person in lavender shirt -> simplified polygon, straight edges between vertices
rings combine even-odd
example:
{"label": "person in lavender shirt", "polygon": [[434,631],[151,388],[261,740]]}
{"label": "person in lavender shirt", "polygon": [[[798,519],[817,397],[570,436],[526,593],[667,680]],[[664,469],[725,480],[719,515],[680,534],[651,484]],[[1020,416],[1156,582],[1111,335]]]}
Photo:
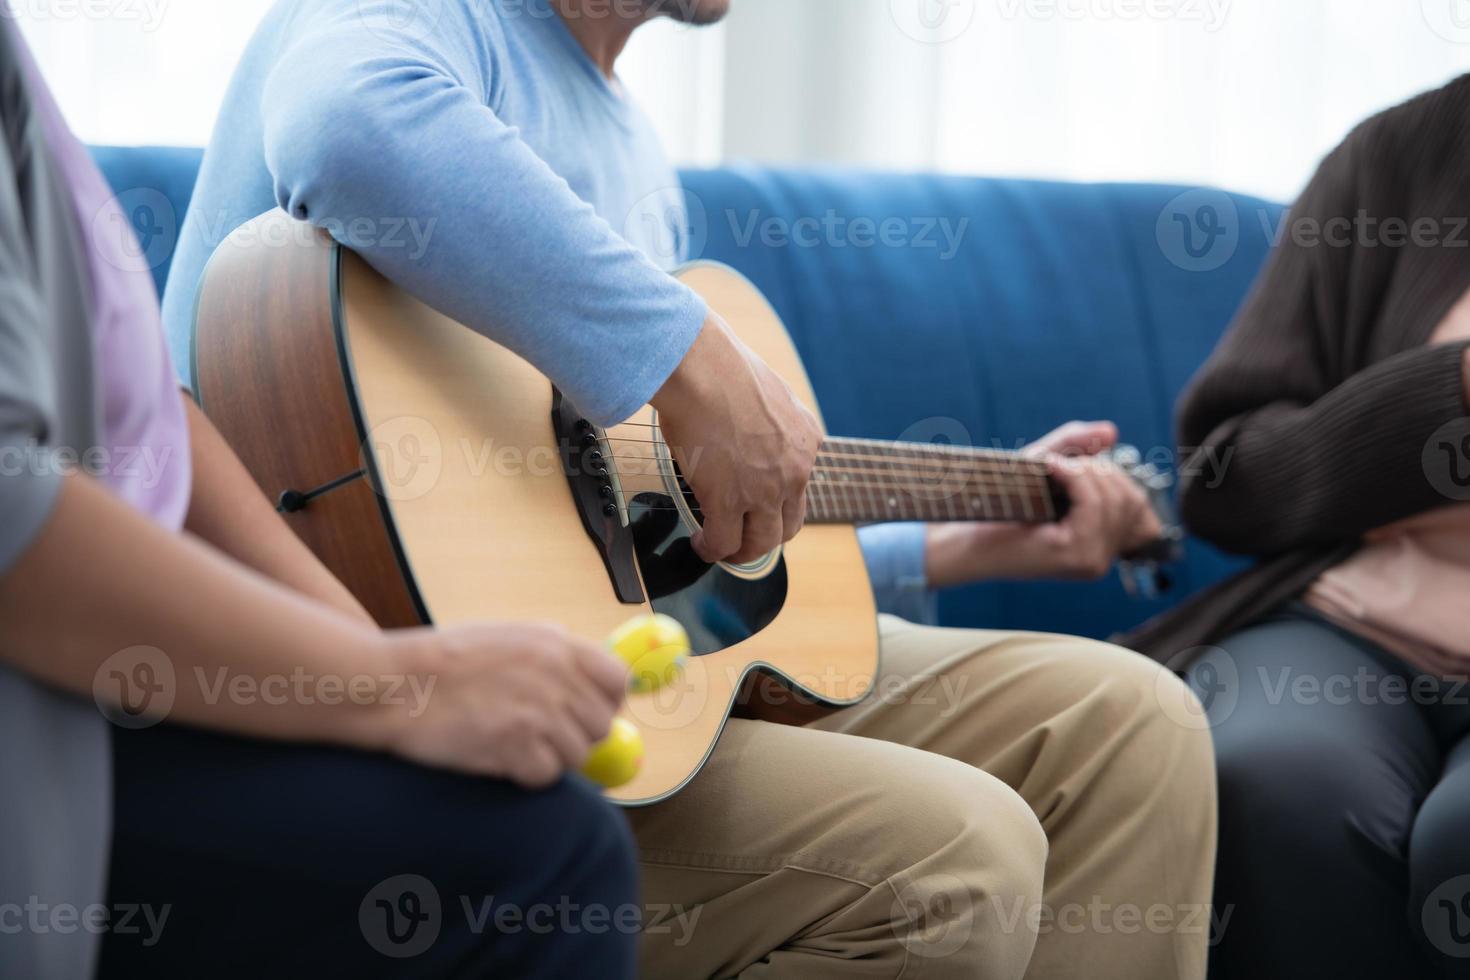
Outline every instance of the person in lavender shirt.
{"label": "person in lavender shirt", "polygon": [[[507,624],[385,634],[280,521],[216,432],[176,386],[150,281],[103,179],[63,123],[4,7],[0,5],[0,622],[0,977],[378,975],[411,967],[414,975],[568,976],[590,961],[602,977],[633,975],[637,876],[627,826],[587,783],[562,777],[609,728],[626,680],[613,657],[552,627]],[[527,909],[568,905],[609,910],[613,927],[580,930],[496,929],[461,912],[460,896]],[[300,676],[364,682],[355,698],[222,696],[212,680]],[[214,771],[230,759],[230,794],[198,794],[174,774]],[[217,832],[226,809],[237,822],[245,809],[246,839]],[[391,698],[395,684],[424,695],[431,677],[433,697]]]}

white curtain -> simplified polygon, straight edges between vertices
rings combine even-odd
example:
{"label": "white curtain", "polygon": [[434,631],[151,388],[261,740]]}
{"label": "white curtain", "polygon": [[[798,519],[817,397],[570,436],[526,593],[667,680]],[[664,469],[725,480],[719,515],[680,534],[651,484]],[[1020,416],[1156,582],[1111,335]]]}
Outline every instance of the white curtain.
{"label": "white curtain", "polygon": [[[638,33],[620,68],[627,86],[651,113],[678,161],[705,165],[732,158],[1089,180],[1157,180],[1220,185],[1282,199],[1294,195],[1320,158],[1361,118],[1470,69],[1470,0],[735,0],[727,24],[700,31],[664,22]],[[197,144],[206,141],[232,65],[269,0],[11,0],[76,129],[96,142]]]}
{"label": "white curtain", "polygon": [[724,151],[728,155],[798,163],[832,161],[863,165],[1083,180],[1154,180],[1219,185],[1281,199],[1295,195],[1322,157],[1361,119],[1470,69],[1470,0],[736,0],[727,29]]}
{"label": "white curtain", "polygon": [[95,143],[199,145],[207,140],[233,67],[270,0],[8,0],[71,124],[82,138]]}

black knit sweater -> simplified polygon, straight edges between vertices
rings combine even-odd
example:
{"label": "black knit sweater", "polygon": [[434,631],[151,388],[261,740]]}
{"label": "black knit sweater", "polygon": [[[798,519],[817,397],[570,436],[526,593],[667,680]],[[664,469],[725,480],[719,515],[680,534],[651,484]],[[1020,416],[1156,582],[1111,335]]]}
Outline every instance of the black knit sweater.
{"label": "black knit sweater", "polygon": [[1178,417],[1180,444],[1225,462],[1223,479],[1213,468],[1186,464],[1181,482],[1181,514],[1194,533],[1228,551],[1259,557],[1258,566],[1187,601],[1120,640],[1175,666],[1190,648],[1216,641],[1298,595],[1325,570],[1353,553],[1368,530],[1449,502],[1425,472],[1424,447],[1443,425],[1468,415],[1464,377],[1465,343],[1425,346],[1434,330],[1470,285],[1470,79],[1469,75],[1368,120],[1325,160],[1286,220],[1281,240],[1231,328],[1183,396]]}

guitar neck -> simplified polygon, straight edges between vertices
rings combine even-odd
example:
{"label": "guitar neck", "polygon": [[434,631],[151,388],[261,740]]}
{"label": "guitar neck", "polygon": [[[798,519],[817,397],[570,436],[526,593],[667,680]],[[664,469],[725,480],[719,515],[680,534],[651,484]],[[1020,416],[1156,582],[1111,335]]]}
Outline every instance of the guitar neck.
{"label": "guitar neck", "polygon": [[820,447],[808,494],[808,523],[851,524],[893,521],[995,521],[1044,524],[1062,519],[1068,507],[1065,495],[1050,477],[1046,463],[1007,451],[846,438],[827,438]]}

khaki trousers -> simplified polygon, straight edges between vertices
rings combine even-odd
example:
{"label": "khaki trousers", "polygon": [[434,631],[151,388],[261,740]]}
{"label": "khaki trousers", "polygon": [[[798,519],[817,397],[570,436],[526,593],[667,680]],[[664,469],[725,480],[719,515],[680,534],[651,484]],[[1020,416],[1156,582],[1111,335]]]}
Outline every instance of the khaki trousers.
{"label": "khaki trousers", "polygon": [[704,771],[671,801],[628,813],[642,852],[648,919],[643,946],[643,974],[661,978],[1011,978],[1113,980],[1196,980],[1205,976],[1216,825],[1215,777],[1210,737],[1198,704],[1173,675],[1138,655],[1094,641],[1052,635],[930,629],[882,617],[883,669],[871,699],[805,728],[732,720]]}

